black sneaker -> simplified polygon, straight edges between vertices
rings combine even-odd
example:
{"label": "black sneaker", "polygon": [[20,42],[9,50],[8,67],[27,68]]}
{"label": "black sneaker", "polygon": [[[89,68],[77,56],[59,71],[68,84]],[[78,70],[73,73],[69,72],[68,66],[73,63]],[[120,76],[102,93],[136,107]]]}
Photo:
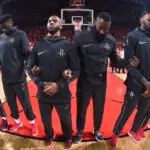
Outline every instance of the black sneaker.
{"label": "black sneaker", "polygon": [[75,137],[74,142],[79,143],[82,141],[83,132],[77,132],[77,133]]}
{"label": "black sneaker", "polygon": [[95,131],[94,136],[95,134],[95,139],[98,141],[103,141],[104,139],[102,133],[98,131]]}
{"label": "black sneaker", "polygon": [[3,131],[7,131],[8,129],[8,124],[7,120],[2,119],[2,123],[0,129]]}

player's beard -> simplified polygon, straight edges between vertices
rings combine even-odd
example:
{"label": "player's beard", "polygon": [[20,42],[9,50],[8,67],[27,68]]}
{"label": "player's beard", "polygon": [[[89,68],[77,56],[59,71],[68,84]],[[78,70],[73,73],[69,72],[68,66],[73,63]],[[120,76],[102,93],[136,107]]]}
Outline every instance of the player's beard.
{"label": "player's beard", "polygon": [[145,29],[148,33],[149,32],[150,35],[150,27],[146,27]]}
{"label": "player's beard", "polygon": [[53,35],[57,32],[60,31],[60,27],[56,27],[58,28],[54,28],[53,30],[48,30],[48,32],[52,35]]}
{"label": "player's beard", "polygon": [[107,34],[101,34],[97,32],[96,35],[96,39],[99,41],[105,40],[104,39],[106,35]]}
{"label": "player's beard", "polygon": [[146,26],[144,28],[144,33],[150,37],[150,28]]}

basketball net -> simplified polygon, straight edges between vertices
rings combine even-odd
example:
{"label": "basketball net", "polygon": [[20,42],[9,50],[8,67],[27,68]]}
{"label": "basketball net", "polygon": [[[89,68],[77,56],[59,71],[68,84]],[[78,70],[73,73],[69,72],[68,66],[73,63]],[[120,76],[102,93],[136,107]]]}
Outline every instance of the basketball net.
{"label": "basketball net", "polygon": [[74,27],[74,31],[77,32],[77,31],[81,31],[82,23],[83,25],[82,20],[77,20],[79,21],[75,20],[73,22]]}

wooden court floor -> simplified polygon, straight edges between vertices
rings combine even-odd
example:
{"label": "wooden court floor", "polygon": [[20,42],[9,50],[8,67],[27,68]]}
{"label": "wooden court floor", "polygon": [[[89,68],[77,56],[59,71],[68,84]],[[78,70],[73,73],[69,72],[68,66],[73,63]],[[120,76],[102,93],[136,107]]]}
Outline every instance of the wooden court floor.
{"label": "wooden court floor", "polygon": [[[64,143],[58,142],[53,142],[53,144],[51,148],[48,148],[44,146],[44,141],[42,140],[36,140],[28,138],[24,138],[19,136],[12,135],[2,132],[0,132],[0,150],[49,150],[47,149],[54,150],[65,150]],[[117,147],[113,149],[108,146],[109,139],[108,141],[100,142],[83,142],[79,144],[73,144],[71,150],[150,150],[150,131],[146,131],[145,133],[146,135],[146,139],[145,139],[140,143],[137,144],[135,143],[128,137],[119,138],[118,142]]]}

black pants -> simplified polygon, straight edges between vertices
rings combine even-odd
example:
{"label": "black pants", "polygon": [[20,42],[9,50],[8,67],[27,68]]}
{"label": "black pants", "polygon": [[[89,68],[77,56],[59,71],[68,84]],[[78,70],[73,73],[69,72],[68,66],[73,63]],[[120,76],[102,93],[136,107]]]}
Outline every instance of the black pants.
{"label": "black pants", "polygon": [[129,118],[136,107],[137,105],[137,112],[135,117],[134,120],[131,130],[131,131],[136,132],[137,132],[140,127],[142,126],[143,122],[144,119],[147,113],[150,106],[150,99],[145,99],[141,96],[137,95],[133,92],[127,89],[124,100],[124,104],[123,104],[121,112],[116,123],[113,131],[115,135],[119,135],[121,132],[125,124]]}
{"label": "black pants", "polygon": [[5,111],[3,107],[3,105],[0,99],[0,116],[2,117],[6,117],[6,115]]}
{"label": "black pants", "polygon": [[19,118],[19,114],[17,104],[16,98],[17,96],[23,108],[25,114],[28,120],[32,120],[36,117],[35,116],[34,114],[30,103],[28,90],[26,80],[25,82],[13,83],[3,83],[4,91],[9,107],[11,111],[11,115],[14,119],[18,119]]}
{"label": "black pants", "polygon": [[147,124],[150,118],[150,108],[149,108],[145,116],[141,125],[141,128],[145,127]]}
{"label": "black pants", "polygon": [[89,83],[85,80],[80,80],[79,78],[78,82],[77,95],[77,129],[79,132],[84,130],[85,122],[86,113],[88,105],[89,105],[90,100],[91,96],[93,100],[93,106],[94,106],[93,110],[94,122],[94,129],[95,131],[99,131],[102,121],[103,117],[104,107],[105,102],[106,88],[106,82],[103,82],[99,85],[93,85]]}
{"label": "black pants", "polygon": [[41,101],[40,99],[39,104],[40,112],[42,120],[44,127],[45,132],[47,136],[48,137],[50,138],[54,136],[54,134],[52,126],[52,113],[53,107],[55,107],[60,119],[62,129],[64,136],[66,139],[70,139],[72,134],[72,130],[71,113],[71,106],[69,102],[67,103],[58,104],[50,103],[51,102],[45,103],[41,102]]}

